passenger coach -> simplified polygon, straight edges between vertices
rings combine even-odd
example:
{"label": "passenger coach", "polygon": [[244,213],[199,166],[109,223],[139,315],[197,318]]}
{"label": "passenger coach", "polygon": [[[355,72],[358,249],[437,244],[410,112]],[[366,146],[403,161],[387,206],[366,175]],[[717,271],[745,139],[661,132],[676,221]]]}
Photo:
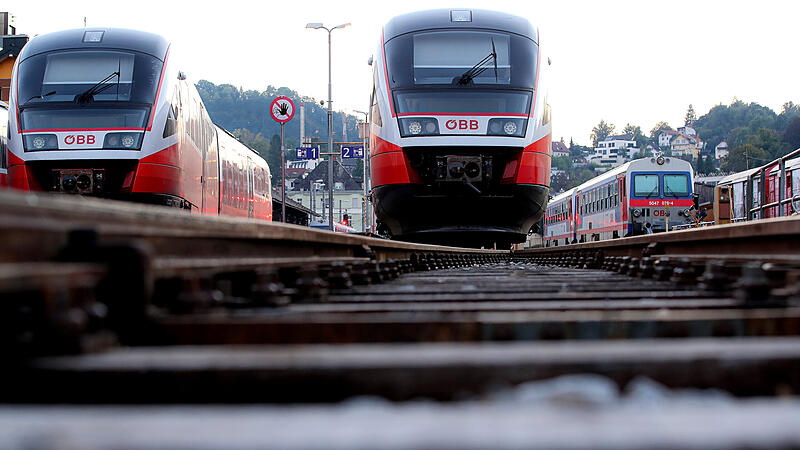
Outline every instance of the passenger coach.
{"label": "passenger coach", "polygon": [[658,156],[628,162],[555,197],[548,205],[545,217],[544,241],[546,246],[561,245],[579,242],[596,241],[627,236],[667,231],[694,221],[693,170],[689,162],[677,158]]}
{"label": "passenger coach", "polygon": [[542,57],[538,32],[525,18],[497,12],[465,9],[444,9],[401,15],[389,21],[383,29],[374,66],[374,79],[370,117],[371,131],[370,174],[373,188],[370,194],[378,221],[378,233],[400,239],[469,245],[502,245],[524,241],[528,233],[542,216],[549,194],[551,128],[549,103],[542,88],[548,60]]}
{"label": "passenger coach", "polygon": [[9,125],[8,180],[11,187],[24,190],[46,191],[124,199],[168,205],[206,214],[225,214],[270,220],[272,212],[269,166],[259,155],[213,124],[194,86],[180,69],[166,40],[158,35],[125,29],[77,29],[46,34],[33,38],[21,51],[12,75]]}

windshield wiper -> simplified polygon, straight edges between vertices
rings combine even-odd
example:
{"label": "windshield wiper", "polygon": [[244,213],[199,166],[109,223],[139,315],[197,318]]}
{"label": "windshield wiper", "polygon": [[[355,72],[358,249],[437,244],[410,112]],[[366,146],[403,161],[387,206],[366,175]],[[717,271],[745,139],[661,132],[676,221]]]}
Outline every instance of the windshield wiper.
{"label": "windshield wiper", "polygon": [[673,190],[666,185],[666,182],[664,188],[665,193],[666,195],[668,190],[669,191],[669,195],[671,195],[675,198],[679,197],[678,196]]}
{"label": "windshield wiper", "polygon": [[56,91],[50,91],[50,92],[40,95],[36,95],[31,97],[27,100],[23,106],[33,99],[38,99],[36,98],[43,99],[46,97],[53,95],[57,93]]}
{"label": "windshield wiper", "polygon": [[657,197],[658,193],[658,186],[655,186],[651,192],[646,195],[645,198],[650,198],[650,196],[655,194]]}
{"label": "windshield wiper", "polygon": [[94,95],[101,93],[114,84],[107,84],[109,80],[116,76],[117,78],[117,87],[119,84],[120,70],[113,72],[90,88],[80,94],[76,95],[75,101],[79,103],[85,103],[93,99]]}
{"label": "windshield wiper", "polygon": [[497,56],[493,38],[491,38],[492,52],[490,53],[471,68],[465,72],[459,77],[453,80],[457,85],[467,85],[472,83],[473,79],[489,68],[487,64],[491,61],[493,61],[496,83],[498,79],[497,62]]}

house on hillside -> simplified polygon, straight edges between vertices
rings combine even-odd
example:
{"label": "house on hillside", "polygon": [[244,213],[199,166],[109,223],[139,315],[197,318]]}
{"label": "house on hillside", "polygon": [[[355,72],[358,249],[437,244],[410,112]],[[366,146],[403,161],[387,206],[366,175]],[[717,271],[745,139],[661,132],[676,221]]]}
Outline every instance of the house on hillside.
{"label": "house on hillside", "polygon": [[566,144],[560,141],[554,141],[551,145],[552,156],[555,157],[565,156],[569,157],[571,153],[569,149]]}
{"label": "house on hillside", "polygon": [[627,160],[638,157],[640,152],[636,142],[631,135],[615,135],[607,137],[598,143],[594,150],[594,153],[588,157],[589,162],[602,167],[616,167],[623,164]]}
{"label": "house on hillside", "polygon": [[662,149],[667,148],[676,156],[691,156],[697,160],[701,151],[705,145],[692,127],[686,126],[678,129],[678,131],[670,130],[662,130],[659,134],[658,139],[659,145]]}
{"label": "house on hillside", "polygon": [[727,142],[722,141],[715,147],[714,152],[714,156],[716,160],[720,160],[724,158],[727,158],[729,154],[729,150]]}

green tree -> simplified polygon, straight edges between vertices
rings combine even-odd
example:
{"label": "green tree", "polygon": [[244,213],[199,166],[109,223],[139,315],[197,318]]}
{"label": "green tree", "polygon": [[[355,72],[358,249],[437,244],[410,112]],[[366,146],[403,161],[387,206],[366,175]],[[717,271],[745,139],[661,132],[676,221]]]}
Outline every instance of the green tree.
{"label": "green tree", "polygon": [[696,120],[696,115],[692,104],[690,104],[687,111],[685,118],[685,125],[688,126],[692,126],[693,124]]}
{"label": "green tree", "polygon": [[636,146],[640,149],[640,153],[643,155],[646,147],[648,138],[644,135],[640,126],[627,123],[623,131],[623,135],[624,134],[632,136],[632,140],[636,141]]}
{"label": "green tree", "polygon": [[733,172],[737,172],[760,166],[767,162],[767,155],[764,150],[751,144],[743,144],[732,149],[721,167],[723,171]]}
{"label": "green tree", "polygon": [[800,148],[800,116],[793,119],[786,129],[783,135],[783,140],[788,144],[791,149],[796,149]]}
{"label": "green tree", "polygon": [[[759,129],[765,128],[783,132],[785,128],[779,128],[778,116],[770,108],[762,106],[756,103],[745,103],[735,98],[730,105],[717,105],[711,108],[708,113],[698,118],[695,122],[694,127],[700,137],[712,148],[716,147],[721,141],[727,141],[731,149],[746,142],[748,135],[757,134]],[[791,105],[787,105],[787,114],[790,114],[793,109]],[[787,115],[784,119],[787,125],[789,120]]]}
{"label": "green tree", "polygon": [[573,166],[571,158],[567,156],[559,156],[554,158],[553,156],[551,166],[561,170],[567,171],[572,170]]}
{"label": "green tree", "polygon": [[663,130],[668,130],[672,131],[674,129],[665,121],[659,121],[650,132],[650,138],[653,139],[657,139],[658,137],[659,132]]}
{"label": "green tree", "polygon": [[607,137],[611,135],[615,132],[615,125],[606,123],[604,120],[601,120],[598,125],[593,128],[590,137],[592,140],[594,147],[597,147],[599,141],[603,140]]}
{"label": "green tree", "polygon": [[357,159],[351,175],[354,177],[352,178],[358,179],[363,181],[364,173],[364,164],[363,159]]}

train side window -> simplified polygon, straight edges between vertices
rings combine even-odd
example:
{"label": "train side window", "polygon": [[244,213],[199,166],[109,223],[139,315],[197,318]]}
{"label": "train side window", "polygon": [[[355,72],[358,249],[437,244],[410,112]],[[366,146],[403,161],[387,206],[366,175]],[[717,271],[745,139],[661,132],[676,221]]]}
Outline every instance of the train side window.
{"label": "train side window", "polygon": [[377,92],[375,88],[378,82],[378,76],[377,71],[374,71],[374,83],[372,95],[371,109],[370,114],[371,118],[371,122],[380,127],[382,126],[382,122],[379,105]]}

